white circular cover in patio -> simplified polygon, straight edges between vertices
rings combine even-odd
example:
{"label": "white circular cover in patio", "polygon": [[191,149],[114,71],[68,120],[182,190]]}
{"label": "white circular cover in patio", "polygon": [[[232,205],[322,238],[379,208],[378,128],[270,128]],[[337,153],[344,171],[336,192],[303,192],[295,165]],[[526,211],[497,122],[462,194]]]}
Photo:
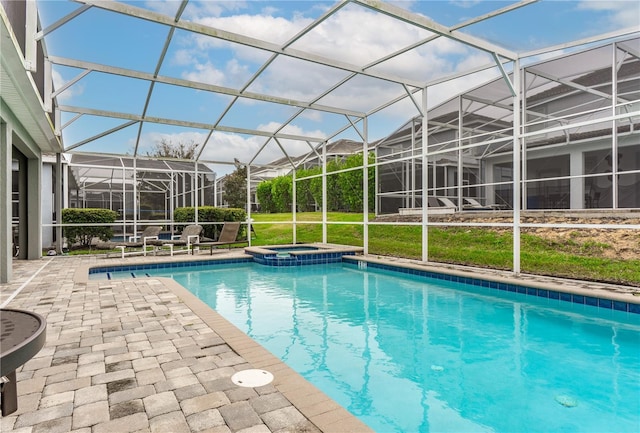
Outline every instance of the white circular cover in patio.
{"label": "white circular cover in patio", "polygon": [[235,373],[231,378],[232,382],[238,386],[247,387],[258,387],[266,385],[272,382],[274,378],[273,374],[264,370],[256,369],[248,369],[250,370],[245,370]]}

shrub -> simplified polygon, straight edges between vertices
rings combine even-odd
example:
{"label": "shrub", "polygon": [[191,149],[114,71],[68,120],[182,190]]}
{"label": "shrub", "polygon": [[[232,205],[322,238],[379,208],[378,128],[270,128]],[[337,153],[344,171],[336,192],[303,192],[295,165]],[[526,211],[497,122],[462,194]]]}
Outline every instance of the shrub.
{"label": "shrub", "polygon": [[[247,215],[244,209],[236,208],[221,208],[210,206],[203,206],[198,208],[198,223],[225,221],[235,221],[242,222],[246,221]],[[195,207],[184,207],[175,209],[174,214],[174,221],[177,223],[193,223],[195,220]],[[204,236],[216,240],[222,228],[223,224],[203,224],[204,230]],[[242,225],[239,232],[240,240],[246,236],[246,226]],[[181,224],[177,226],[181,230],[187,224]]]}
{"label": "shrub", "polygon": [[[326,194],[328,211],[339,211],[362,212],[363,208],[362,190],[363,186],[363,169],[334,173],[352,167],[363,167],[363,153],[357,153],[340,160],[334,159],[327,162],[327,189]],[[284,175],[260,183],[256,191],[262,212],[290,212],[292,199],[292,175]],[[297,210],[302,212],[315,210],[316,206],[322,206],[322,177],[313,178],[296,181],[296,202]],[[369,197],[368,210],[373,211],[375,203],[375,169],[371,168],[368,171],[368,181]],[[300,169],[296,171],[296,178],[302,178],[322,173],[322,167],[314,167],[309,169]],[[373,165],[376,156],[372,153],[368,153],[368,163]]]}
{"label": "shrub", "polygon": [[266,213],[271,213],[275,212],[275,204],[273,200],[272,193],[272,181],[264,181],[259,184],[256,189],[256,193],[258,201],[260,205],[260,211]]}
{"label": "shrub", "polygon": [[82,226],[63,227],[63,231],[64,235],[70,244],[80,243],[84,247],[90,246],[93,238],[97,237],[104,241],[108,241],[113,235],[113,231],[111,226],[90,226],[94,224],[114,223],[117,216],[116,212],[108,209],[90,208],[67,208],[62,210],[62,224],[86,224]]}
{"label": "shrub", "polygon": [[[312,187],[312,182],[315,178],[310,179],[298,180],[296,183],[296,209],[300,212],[305,212],[314,211],[316,208],[316,201],[314,198],[311,187]],[[317,174],[321,171],[320,167],[315,167],[311,169],[300,169],[296,171],[297,178],[301,178]]]}
{"label": "shrub", "polygon": [[275,212],[291,212],[292,196],[292,177],[288,175],[286,176],[280,176],[273,179],[271,191],[273,200],[275,205]]}

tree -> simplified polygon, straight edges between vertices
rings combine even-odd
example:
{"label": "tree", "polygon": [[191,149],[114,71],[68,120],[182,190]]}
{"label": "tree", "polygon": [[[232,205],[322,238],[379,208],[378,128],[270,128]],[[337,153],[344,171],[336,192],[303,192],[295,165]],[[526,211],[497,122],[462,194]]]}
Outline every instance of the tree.
{"label": "tree", "polygon": [[246,185],[247,171],[246,167],[236,163],[236,170],[225,178],[223,200],[226,201],[229,207],[245,209],[247,200],[246,191]]}
{"label": "tree", "polygon": [[154,150],[150,152],[147,152],[147,156],[156,157],[160,157],[182,159],[193,159],[197,148],[198,144],[192,140],[187,143],[181,141],[177,144],[174,145],[172,141],[165,138],[162,138],[160,142],[154,144]]}

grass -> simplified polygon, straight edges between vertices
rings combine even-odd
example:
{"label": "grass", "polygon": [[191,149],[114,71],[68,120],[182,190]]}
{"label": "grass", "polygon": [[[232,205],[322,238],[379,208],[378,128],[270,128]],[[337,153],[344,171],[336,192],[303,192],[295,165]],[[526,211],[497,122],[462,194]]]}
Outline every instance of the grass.
{"label": "grass", "polygon": [[[608,244],[580,238],[577,233],[567,239],[552,240],[524,232],[521,236],[521,271],[527,273],[572,278],[629,285],[640,287],[640,259],[628,260],[606,258],[605,253],[612,248]],[[429,227],[429,261],[507,270],[512,269],[513,247],[513,237],[509,230],[480,227]],[[369,252],[373,254],[418,259],[422,257],[422,234],[420,226],[371,225],[369,229]],[[253,245],[291,244],[293,232],[291,213],[279,214],[252,214],[257,235],[252,241]],[[335,223],[327,226],[327,241],[331,243],[359,246],[363,246],[363,225],[354,223],[362,222],[362,214],[330,212],[327,216],[328,220]],[[322,242],[322,214],[318,212],[297,213],[296,238],[297,243]],[[73,250],[69,254],[86,254],[105,253],[110,251],[95,250]],[[120,250],[114,250],[109,253],[120,254]],[[375,217],[371,213],[370,221]]]}
{"label": "grass", "polygon": [[[588,240],[581,242],[575,237],[557,242],[524,232],[521,236],[521,271],[527,273],[640,286],[640,259],[625,260],[608,258],[603,254],[612,246]],[[513,240],[512,234],[509,230],[474,227],[429,227],[429,261],[508,270],[512,268]],[[421,226],[371,225],[369,229],[369,253],[417,259],[421,259]],[[253,245],[287,244],[292,242],[292,223],[276,224],[277,221],[291,221],[291,214],[252,214],[258,236],[252,240]],[[363,227],[348,222],[362,222],[361,214],[328,213],[328,221],[339,223],[327,227],[327,240],[332,243],[363,246]],[[302,221],[319,222],[323,216],[319,213],[301,213],[297,215],[297,242],[322,242],[322,226],[318,224],[306,224]]]}

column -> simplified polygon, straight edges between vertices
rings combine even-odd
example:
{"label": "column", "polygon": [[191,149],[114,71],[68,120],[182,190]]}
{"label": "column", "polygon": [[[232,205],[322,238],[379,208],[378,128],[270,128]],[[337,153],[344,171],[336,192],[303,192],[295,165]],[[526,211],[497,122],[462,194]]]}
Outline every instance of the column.
{"label": "column", "polygon": [[12,189],[12,128],[7,123],[0,121],[0,283],[6,283],[10,281],[12,277],[12,258],[13,254],[12,243],[12,205],[11,201]]}

